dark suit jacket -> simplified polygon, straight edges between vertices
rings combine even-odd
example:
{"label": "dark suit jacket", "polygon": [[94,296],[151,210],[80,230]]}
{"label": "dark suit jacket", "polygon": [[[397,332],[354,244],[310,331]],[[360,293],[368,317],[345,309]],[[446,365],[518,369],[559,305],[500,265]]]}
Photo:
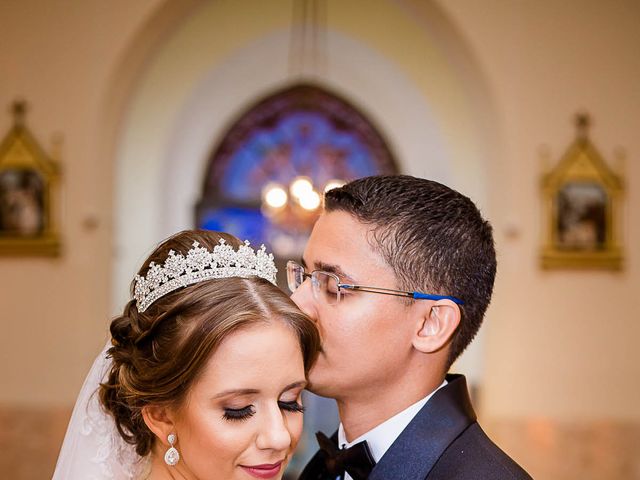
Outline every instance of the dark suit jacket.
{"label": "dark suit jacket", "polygon": [[[464,376],[460,375],[447,375],[448,384],[435,393],[394,442],[374,468],[369,477],[370,480],[442,480],[446,479],[467,480],[517,480],[532,479],[529,475],[491,441],[480,427],[470,401]],[[335,480],[328,475],[324,467],[323,452],[319,451],[307,465],[298,480]]]}

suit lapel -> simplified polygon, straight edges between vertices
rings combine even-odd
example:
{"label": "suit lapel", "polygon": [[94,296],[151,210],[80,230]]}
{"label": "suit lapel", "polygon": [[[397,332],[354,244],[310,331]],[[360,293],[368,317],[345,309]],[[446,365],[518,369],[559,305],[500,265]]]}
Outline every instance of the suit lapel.
{"label": "suit lapel", "polygon": [[470,425],[477,420],[470,401],[464,376],[460,375],[447,375],[448,384],[434,394],[395,441],[374,468],[369,478],[371,480],[380,480],[394,478],[401,478],[405,480],[424,480],[446,448]]}

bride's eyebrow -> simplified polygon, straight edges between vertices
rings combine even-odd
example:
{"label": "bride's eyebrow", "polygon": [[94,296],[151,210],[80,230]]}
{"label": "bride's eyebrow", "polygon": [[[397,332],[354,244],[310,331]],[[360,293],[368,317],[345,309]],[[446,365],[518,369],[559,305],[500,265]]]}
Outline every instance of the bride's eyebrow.
{"label": "bride's eyebrow", "polygon": [[245,396],[258,394],[260,390],[254,389],[229,389],[231,390],[226,390],[217,394],[211,397],[215,399],[233,395],[234,396]]}
{"label": "bride's eyebrow", "polygon": [[[229,396],[246,396],[258,394],[260,393],[260,390],[254,389],[230,389],[224,391],[217,394],[212,397],[213,399],[217,399]],[[304,388],[308,383],[304,380],[294,382],[286,386],[281,392],[285,392],[297,388]]]}
{"label": "bride's eyebrow", "polygon": [[288,385],[282,391],[283,393],[296,388],[305,388],[307,384],[308,383],[304,380],[300,381],[298,381]]}

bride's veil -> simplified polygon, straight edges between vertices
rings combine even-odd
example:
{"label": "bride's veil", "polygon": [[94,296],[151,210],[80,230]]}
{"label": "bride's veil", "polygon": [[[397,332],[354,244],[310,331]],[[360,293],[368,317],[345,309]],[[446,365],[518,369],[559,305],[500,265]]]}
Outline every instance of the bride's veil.
{"label": "bride's veil", "polygon": [[142,458],[137,455],[133,446],[126,443],[119,434],[112,418],[100,405],[97,391],[100,383],[104,380],[111,366],[111,360],[107,356],[107,351],[110,346],[109,341],[93,363],[80,392],[71,417],[52,480],[119,480],[143,478],[149,466],[148,458]]}

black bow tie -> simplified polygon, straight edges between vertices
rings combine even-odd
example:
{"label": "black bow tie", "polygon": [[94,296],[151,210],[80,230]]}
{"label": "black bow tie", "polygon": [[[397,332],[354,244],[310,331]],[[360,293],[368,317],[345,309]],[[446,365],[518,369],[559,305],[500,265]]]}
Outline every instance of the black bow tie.
{"label": "black bow tie", "polygon": [[331,439],[321,432],[317,432],[316,437],[319,444],[320,448],[324,453],[324,459],[327,470],[332,475],[342,475],[346,472],[355,480],[366,480],[374,466],[375,462],[365,440],[345,449],[338,449]]}

